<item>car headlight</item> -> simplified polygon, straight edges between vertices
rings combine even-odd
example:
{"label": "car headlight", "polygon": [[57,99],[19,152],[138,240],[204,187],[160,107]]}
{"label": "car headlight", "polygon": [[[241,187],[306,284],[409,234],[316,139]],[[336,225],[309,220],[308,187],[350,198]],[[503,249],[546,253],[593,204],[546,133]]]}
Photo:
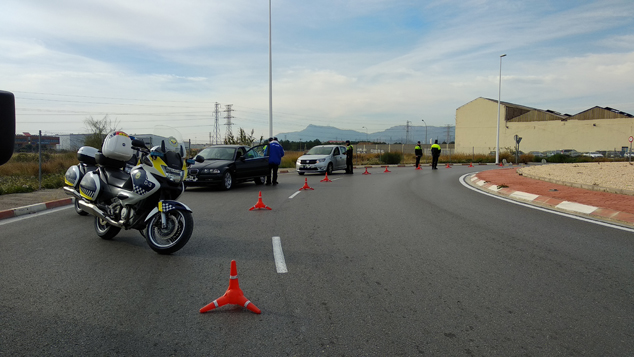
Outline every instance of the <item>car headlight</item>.
{"label": "car headlight", "polygon": [[326,158],[321,158],[323,159],[318,159],[316,160],[318,163],[323,162],[327,161],[326,160]]}
{"label": "car headlight", "polygon": [[301,159],[298,158],[296,162],[296,164],[301,164]]}
{"label": "car headlight", "polygon": [[220,170],[218,169],[212,169],[206,168],[208,169],[202,169],[201,172],[203,173],[207,173],[216,174],[220,173]]}

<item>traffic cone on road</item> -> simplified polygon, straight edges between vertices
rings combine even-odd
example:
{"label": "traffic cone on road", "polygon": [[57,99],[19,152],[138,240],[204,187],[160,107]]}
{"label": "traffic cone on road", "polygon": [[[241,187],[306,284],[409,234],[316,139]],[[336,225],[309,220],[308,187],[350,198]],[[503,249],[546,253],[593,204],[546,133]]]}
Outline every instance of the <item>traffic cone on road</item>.
{"label": "traffic cone on road", "polygon": [[450,164],[446,164],[446,168],[451,168]]}
{"label": "traffic cone on road", "polygon": [[469,163],[471,164],[467,167],[474,167],[472,163]]}
{"label": "traffic cone on road", "polygon": [[224,305],[229,304],[240,305],[257,314],[261,314],[261,310],[258,308],[245,297],[241,288],[240,290],[237,272],[236,261],[232,259],[231,263],[229,287],[224,295],[200,309],[200,313],[204,313]]}
{"label": "traffic cone on road", "polygon": [[259,192],[259,196],[258,201],[254,206],[249,209],[250,211],[256,209],[265,209],[272,210],[272,209],[264,204],[262,200],[262,195],[260,190]]}
{"label": "traffic cone on road", "polygon": [[321,180],[319,181],[321,182],[333,182],[328,178],[328,174],[326,171],[325,178]]}
{"label": "traffic cone on road", "polygon": [[422,167],[419,165],[418,165],[415,170],[422,170]]}
{"label": "traffic cone on road", "polygon": [[307,178],[305,178],[305,183],[303,187],[299,189],[300,191],[302,190],[311,189],[309,190],[314,190],[313,188],[309,187],[307,182]]}
{"label": "traffic cone on road", "polygon": [[501,167],[505,165],[503,163],[499,163],[498,167],[499,166],[501,166]]}
{"label": "traffic cone on road", "polygon": [[364,171],[363,175],[367,175],[372,174],[367,171],[367,166],[365,169],[365,173]]}
{"label": "traffic cone on road", "polygon": [[388,170],[388,166],[386,166],[385,169],[384,173],[387,173],[392,172]]}

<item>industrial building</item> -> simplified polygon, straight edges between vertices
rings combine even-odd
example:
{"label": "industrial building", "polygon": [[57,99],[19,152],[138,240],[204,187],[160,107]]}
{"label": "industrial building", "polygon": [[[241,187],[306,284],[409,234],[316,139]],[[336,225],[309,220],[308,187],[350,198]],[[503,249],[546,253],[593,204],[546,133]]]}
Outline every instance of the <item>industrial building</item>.
{"label": "industrial building", "polygon": [[[515,135],[521,137],[520,150],[524,152],[537,151],[549,151],[571,149],[581,152],[600,151],[621,151],[630,145],[628,138],[634,135],[634,116],[630,114],[608,107],[594,107],[573,115],[560,113],[552,110],[543,110],[506,102],[500,102],[500,115],[499,138],[500,152],[511,151],[515,146]],[[496,149],[498,101],[480,97],[456,109],[455,143],[457,153],[472,154],[488,154]]]}

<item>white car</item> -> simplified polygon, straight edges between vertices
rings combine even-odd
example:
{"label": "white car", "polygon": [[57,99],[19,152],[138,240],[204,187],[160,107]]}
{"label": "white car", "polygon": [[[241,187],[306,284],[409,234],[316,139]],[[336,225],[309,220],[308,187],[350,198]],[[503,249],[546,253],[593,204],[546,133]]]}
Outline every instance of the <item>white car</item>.
{"label": "white car", "polygon": [[594,158],[600,158],[604,157],[601,153],[595,152],[589,152],[582,155],[584,156]]}
{"label": "white car", "polygon": [[296,170],[299,175],[302,175],[306,173],[323,173],[327,172],[329,174],[336,170],[346,170],[346,150],[345,146],[333,145],[320,145],[312,148],[304,155],[298,158],[296,162]]}

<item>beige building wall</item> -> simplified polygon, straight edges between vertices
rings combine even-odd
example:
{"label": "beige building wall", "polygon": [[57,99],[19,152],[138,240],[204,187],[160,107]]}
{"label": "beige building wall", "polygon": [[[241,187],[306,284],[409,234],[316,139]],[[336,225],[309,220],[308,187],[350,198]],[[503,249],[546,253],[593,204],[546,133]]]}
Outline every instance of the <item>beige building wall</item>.
{"label": "beige building wall", "polygon": [[[503,103],[500,107],[500,151],[503,152],[515,147],[514,134],[523,138],[520,144],[520,150],[524,152],[572,149],[582,152],[602,150],[615,150],[620,151],[621,147],[629,146],[628,136],[634,136],[634,118],[583,120],[557,120],[533,122],[504,122],[506,108]],[[474,154],[487,154],[496,149],[496,134],[497,102],[483,98],[479,98],[464,105],[456,110],[456,153]]]}

